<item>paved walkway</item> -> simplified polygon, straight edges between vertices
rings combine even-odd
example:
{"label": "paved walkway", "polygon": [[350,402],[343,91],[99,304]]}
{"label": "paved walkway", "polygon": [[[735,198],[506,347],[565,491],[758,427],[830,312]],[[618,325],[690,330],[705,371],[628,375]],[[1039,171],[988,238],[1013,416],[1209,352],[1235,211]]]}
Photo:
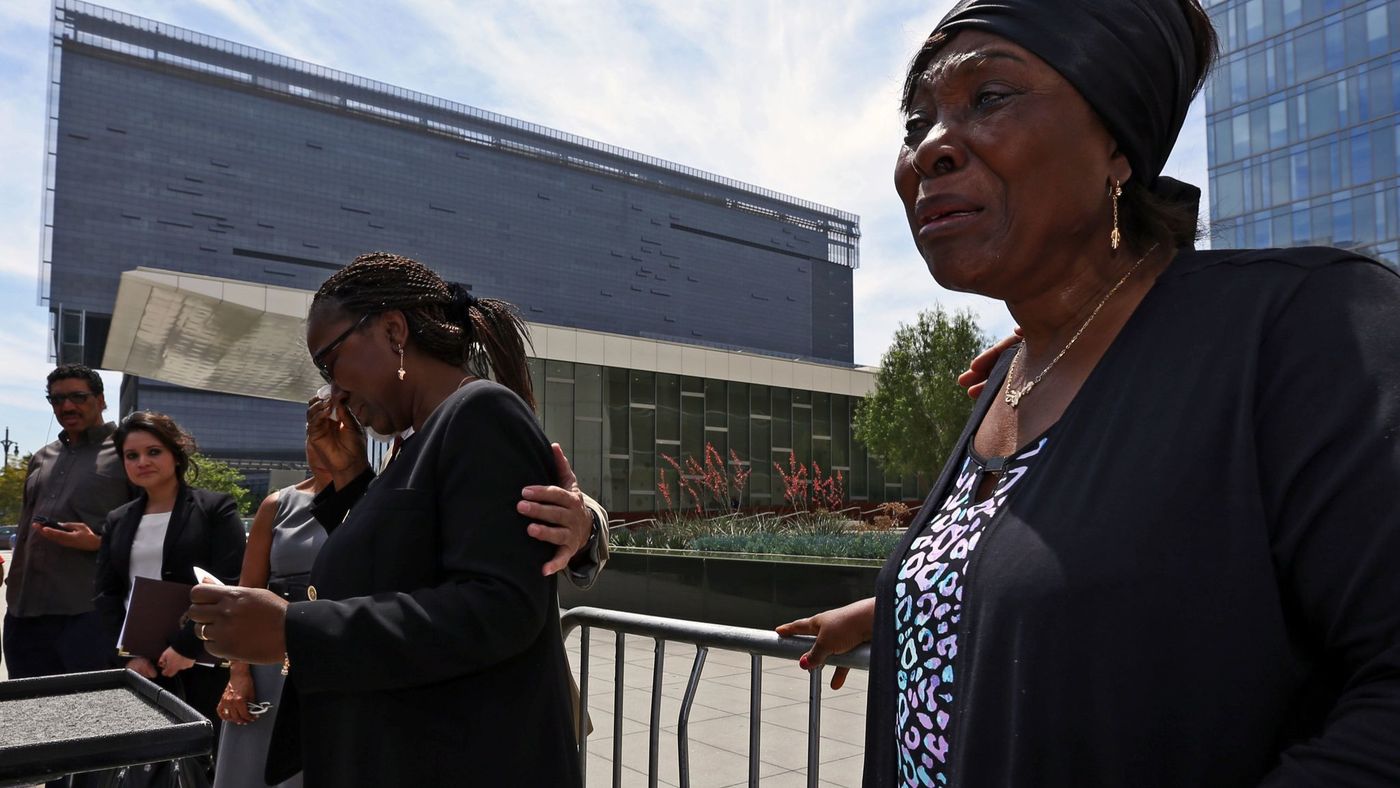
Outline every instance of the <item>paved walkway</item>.
{"label": "paved walkway", "polygon": [[[747,785],[749,736],[750,658],[747,654],[713,649],[708,654],[689,720],[690,785],[694,788],[712,788]],[[760,773],[762,786],[806,786],[808,676],[791,661],[764,659]],[[860,785],[863,748],[867,674],[853,670],[844,688],[834,692],[824,685],[821,720],[820,785],[847,788]],[[628,636],[624,672],[622,786],[647,786],[648,745],[654,641],[646,637]],[[589,707],[595,728],[588,738],[587,784],[593,788],[612,785],[613,709],[615,634],[596,629],[591,632],[590,650]],[[678,714],[696,652],[693,646],[668,642],[664,658],[658,783],[667,786],[679,785],[677,730]],[[579,669],[579,634],[574,632],[567,643],[576,675]]]}
{"label": "paved walkway", "polygon": [[[750,660],[748,654],[712,649],[708,654],[689,720],[690,785],[694,788],[716,788],[747,785],[749,726],[748,720]],[[808,676],[792,662],[764,659],[760,773],[762,786],[776,788],[806,786]],[[843,690],[833,692],[824,685],[821,721],[820,785],[847,788],[860,785],[866,693],[866,673],[853,670]],[[622,786],[647,786],[650,709],[654,640],[630,635],[627,640],[624,688]],[[591,632],[589,706],[595,728],[588,740],[587,784],[593,788],[612,785],[613,709],[615,634],[596,629]],[[677,730],[678,715],[695,655],[695,647],[669,642],[664,655],[658,785],[679,786]],[[579,633],[573,633],[567,645],[576,675],[579,669]],[[4,595],[0,592],[0,618],[4,612]],[[8,676],[0,665],[0,681]],[[9,562],[9,552],[0,553]]]}

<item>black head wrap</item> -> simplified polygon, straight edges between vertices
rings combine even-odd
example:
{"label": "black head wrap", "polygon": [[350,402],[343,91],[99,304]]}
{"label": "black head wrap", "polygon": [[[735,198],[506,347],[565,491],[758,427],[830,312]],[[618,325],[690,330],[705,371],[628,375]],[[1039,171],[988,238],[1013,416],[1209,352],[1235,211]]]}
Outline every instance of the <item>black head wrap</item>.
{"label": "black head wrap", "polygon": [[974,30],[1000,36],[1032,52],[1057,71],[1086,99],[1124,152],[1133,168],[1132,177],[1165,199],[1176,202],[1199,197],[1199,189],[1172,179],[1159,177],[1178,136],[1194,94],[1198,68],[1192,31],[1179,0],[962,0],[943,19],[934,31],[949,35]]}

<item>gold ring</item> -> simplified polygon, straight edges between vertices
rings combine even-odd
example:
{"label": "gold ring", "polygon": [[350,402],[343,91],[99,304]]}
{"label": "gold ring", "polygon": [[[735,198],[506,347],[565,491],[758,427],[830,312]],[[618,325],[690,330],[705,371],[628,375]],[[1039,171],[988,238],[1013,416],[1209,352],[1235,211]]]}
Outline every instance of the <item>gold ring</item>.
{"label": "gold ring", "polygon": [[203,641],[208,641],[209,639],[205,633],[208,623],[202,622],[198,624],[195,630],[196,637]]}

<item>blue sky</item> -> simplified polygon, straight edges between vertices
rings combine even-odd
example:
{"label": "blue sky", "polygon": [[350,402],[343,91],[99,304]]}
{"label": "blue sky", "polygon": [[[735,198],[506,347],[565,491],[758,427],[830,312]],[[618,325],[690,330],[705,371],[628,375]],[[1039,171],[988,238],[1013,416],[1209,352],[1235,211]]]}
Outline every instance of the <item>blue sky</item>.
{"label": "blue sky", "polygon": [[[896,98],[907,59],[952,1],[734,0],[683,4],[666,0],[385,0],[377,3],[354,0],[112,0],[107,6],[479,107],[714,172],[857,213],[862,219],[861,268],[855,272],[855,353],[857,362],[876,364],[898,324],[934,303],[974,309],[987,331],[1007,332],[1010,321],[999,303],[943,290],[932,281],[916,253],[891,185],[892,166],[902,133]],[[46,311],[36,305],[44,125],[51,5],[43,0],[0,0],[0,316],[0,434],[7,427],[26,453],[56,437],[57,429],[42,396],[48,356]],[[1205,187],[1206,159],[1203,114],[1197,102],[1166,172]],[[120,375],[106,375],[114,411]]]}

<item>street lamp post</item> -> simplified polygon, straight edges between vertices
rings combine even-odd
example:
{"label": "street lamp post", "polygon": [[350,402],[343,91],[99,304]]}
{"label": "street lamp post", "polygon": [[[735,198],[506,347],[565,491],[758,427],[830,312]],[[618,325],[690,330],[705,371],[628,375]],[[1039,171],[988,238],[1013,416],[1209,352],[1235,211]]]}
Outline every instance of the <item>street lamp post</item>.
{"label": "street lamp post", "polygon": [[3,446],[4,451],[3,464],[7,466],[8,464],[11,449],[13,446],[17,458],[18,456],[18,443],[10,439],[8,426],[5,430],[5,437],[3,441],[0,441],[0,446]]}

